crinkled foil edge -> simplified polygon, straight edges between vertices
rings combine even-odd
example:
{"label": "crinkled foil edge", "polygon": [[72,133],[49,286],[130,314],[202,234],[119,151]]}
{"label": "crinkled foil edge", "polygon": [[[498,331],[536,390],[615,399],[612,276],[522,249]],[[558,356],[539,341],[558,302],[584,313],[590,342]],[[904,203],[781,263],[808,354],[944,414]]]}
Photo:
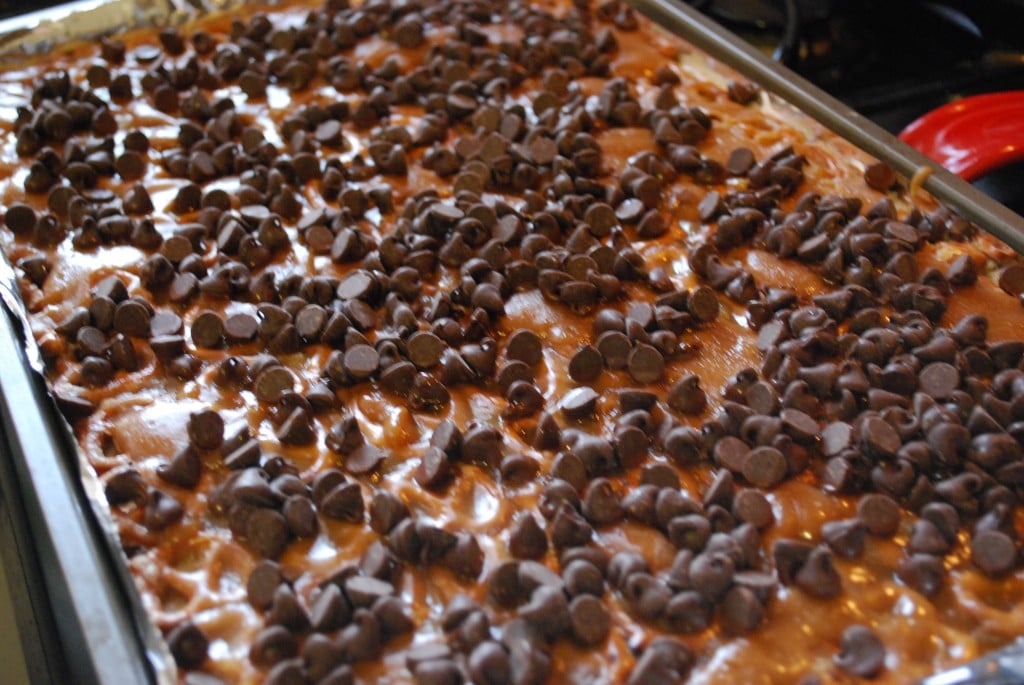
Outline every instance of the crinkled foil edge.
{"label": "crinkled foil edge", "polygon": [[245,4],[245,0],[76,0],[60,6],[24,14],[0,21],[0,57],[41,54],[66,41],[95,38],[110,33],[154,26],[177,26],[215,12],[227,10]]}
{"label": "crinkled foil edge", "polygon": [[[147,27],[180,25],[244,4],[244,0],[79,0],[61,6],[25,14],[0,21],[0,62],[41,55],[66,42],[93,39],[106,35]],[[127,602],[135,632],[150,667],[154,681],[160,685],[173,685],[178,682],[178,670],[165,640],[146,610],[128,564],[100,479],[78,444],[71,426],[63,416],[51,394],[48,406],[40,408],[58,418],[68,450],[59,457],[74,460],[72,467],[78,472],[84,496],[103,537],[111,563]],[[17,275],[4,253],[0,251],[0,314],[11,317],[22,338],[14,342],[23,350],[29,369],[47,386],[43,357],[34,337],[28,315],[20,294]]]}
{"label": "crinkled foil edge", "polygon": [[[127,603],[135,632],[150,667],[154,682],[160,685],[173,685],[178,682],[177,668],[166,642],[144,607],[141,596],[131,574],[116,526],[104,493],[104,488],[96,472],[77,443],[70,423],[64,418],[51,394],[46,402],[38,408],[58,419],[63,445],[53,445],[62,461],[72,459],[71,468],[78,472],[84,497],[101,532],[108,558]],[[48,387],[42,354],[33,335],[28,315],[20,296],[17,275],[4,254],[0,252],[0,316],[7,315],[14,321],[15,335],[21,337],[14,343],[24,352],[30,372]],[[74,569],[63,569],[70,574]]]}

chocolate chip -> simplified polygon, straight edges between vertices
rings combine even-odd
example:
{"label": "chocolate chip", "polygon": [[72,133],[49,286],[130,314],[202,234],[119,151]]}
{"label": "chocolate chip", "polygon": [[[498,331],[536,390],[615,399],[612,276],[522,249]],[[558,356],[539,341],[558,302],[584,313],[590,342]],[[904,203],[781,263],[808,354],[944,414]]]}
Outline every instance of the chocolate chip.
{"label": "chocolate chip", "polygon": [[203,632],[190,620],[185,620],[180,623],[169,632],[166,638],[171,653],[179,667],[185,669],[194,669],[200,667],[206,659],[209,645],[209,640]]}
{"label": "chocolate chip", "polygon": [[919,376],[919,386],[920,390],[936,400],[945,400],[960,386],[960,373],[953,365],[945,362],[932,362],[921,369]]}
{"label": "chocolate chip", "polygon": [[671,408],[681,413],[692,415],[699,414],[704,411],[707,401],[706,394],[700,387],[700,378],[694,374],[690,373],[685,375],[679,380],[673,384],[669,391],[666,401]]}
{"label": "chocolate chip", "polygon": [[360,523],[363,519],[365,505],[362,496],[362,492],[358,483],[350,482],[344,482],[338,484],[325,493],[322,498],[317,504],[319,511],[326,516],[333,519],[354,523]]}
{"label": "chocolate chip", "polygon": [[345,650],[354,661],[367,661],[378,657],[381,644],[381,627],[373,613],[365,609],[359,609],[354,612],[352,622],[339,634],[339,640]]}
{"label": "chocolate chip", "polygon": [[283,552],[288,542],[288,527],[284,516],[275,510],[263,508],[257,508],[249,514],[245,524],[245,535],[250,544],[261,556],[271,559],[277,559]]}
{"label": "chocolate chip", "polygon": [[611,629],[611,616],[605,604],[597,597],[587,594],[583,594],[576,597],[570,602],[568,607],[570,619],[571,633],[574,640],[584,647],[592,647],[600,644],[605,640]]}
{"label": "chocolate chip", "polygon": [[893,186],[896,180],[896,175],[892,168],[884,162],[875,162],[866,168],[864,174],[864,179],[868,186],[881,192],[886,192]]}
{"label": "chocolate chip", "polygon": [[1012,264],[999,272],[998,287],[1016,297],[1024,292],[1024,265],[1018,264]]}
{"label": "chocolate chip", "polygon": [[413,674],[418,685],[461,685],[464,677],[455,662],[449,659],[435,659],[418,663],[413,670]]}
{"label": "chocolate chip", "polygon": [[664,683],[680,683],[686,681],[693,663],[693,657],[689,648],[683,643],[673,638],[660,636],[653,639],[636,662],[629,675],[626,685],[658,685]]}
{"label": "chocolate chip", "polygon": [[395,24],[392,34],[392,38],[400,47],[409,49],[418,47],[424,42],[424,27],[422,19],[418,16],[413,14],[404,17]]}
{"label": "chocolate chip", "polygon": [[900,507],[892,498],[886,495],[872,493],[863,496],[858,504],[857,513],[858,518],[872,535],[880,537],[891,537],[898,528],[901,516]]}
{"label": "chocolate chip", "polygon": [[833,563],[831,552],[826,548],[818,546],[812,549],[805,560],[796,572],[794,578],[795,584],[808,594],[820,598],[830,598],[838,596],[842,588],[842,581]]}
{"label": "chocolate chip", "polygon": [[1015,567],[1017,551],[1013,541],[1007,534],[996,530],[987,530],[975,534],[971,540],[971,558],[973,562],[986,575],[993,578],[1003,576]]}
{"label": "chocolate chip", "polygon": [[865,524],[859,519],[826,521],[822,526],[822,538],[837,555],[846,558],[857,558],[863,553],[866,528]]}
{"label": "chocolate chip", "polygon": [[538,165],[548,165],[554,160],[558,153],[558,145],[551,139],[544,136],[537,136],[533,138],[528,147],[527,152],[531,161]]}
{"label": "chocolate chip", "polygon": [[506,393],[506,398],[510,404],[503,415],[509,418],[515,418],[533,415],[543,409],[545,400],[540,390],[529,381],[517,380],[510,385]]}
{"label": "chocolate chip", "polygon": [[601,570],[591,562],[583,559],[575,559],[564,565],[563,578],[566,590],[571,597],[586,594],[601,597],[604,593],[604,579]]}
{"label": "chocolate chip", "polygon": [[485,640],[475,647],[469,655],[468,664],[469,672],[473,682],[483,685],[501,685],[512,682],[511,677],[511,664],[509,654],[501,644],[492,640]]}
{"label": "chocolate chip", "polygon": [[519,561],[506,561],[501,563],[492,570],[487,581],[489,598],[498,606],[508,608],[515,607],[525,599],[525,594],[519,579]]}
{"label": "chocolate chip", "polygon": [[838,421],[826,426],[821,432],[822,444],[822,451],[827,456],[834,456],[839,454],[850,447],[852,444],[854,434],[853,427],[846,423]]}
{"label": "chocolate chip", "polygon": [[347,349],[344,355],[344,364],[346,372],[356,379],[361,380],[367,379],[377,371],[380,360],[379,352],[371,346],[363,344],[357,344]]}
{"label": "chocolate chip", "polygon": [[712,456],[715,463],[735,473],[739,473],[743,470],[747,457],[751,450],[749,446],[742,440],[733,436],[725,436],[716,442],[712,450]]}
{"label": "chocolate chip", "polygon": [[352,575],[344,581],[344,592],[353,607],[369,607],[379,598],[394,595],[394,588],[389,582],[366,576]]}
{"label": "chocolate chip", "polygon": [[432,333],[420,331],[412,335],[407,342],[406,347],[409,360],[420,369],[427,369],[433,367],[439,362],[446,347],[445,343],[437,336]]}
{"label": "chocolate chip", "polygon": [[186,489],[194,489],[198,483],[201,476],[201,460],[193,448],[189,446],[184,448],[166,463],[157,468],[157,473],[160,478],[170,483]]}
{"label": "chocolate chip", "polygon": [[309,618],[305,609],[299,601],[292,587],[286,583],[282,583],[275,589],[270,608],[267,612],[265,619],[268,624],[281,625],[294,632],[303,632],[309,628]]}
{"label": "chocolate chip", "polygon": [[251,572],[247,581],[247,593],[249,601],[256,609],[265,610],[271,606],[276,589],[283,581],[280,565],[275,561],[264,559],[256,564]]}
{"label": "chocolate chip", "polygon": [[383,388],[388,391],[400,395],[407,395],[415,380],[416,376],[416,368],[411,362],[399,361],[388,366],[381,371],[380,376],[380,383]]}
{"label": "chocolate chip", "polygon": [[193,273],[178,273],[170,283],[168,290],[168,298],[171,302],[180,303],[186,302],[194,296],[199,291],[199,280]]}
{"label": "chocolate chip", "polygon": [[344,456],[345,467],[351,474],[362,475],[370,474],[378,470],[383,462],[388,458],[389,452],[370,443],[363,443]]}
{"label": "chocolate chip", "polygon": [[604,478],[597,478],[590,483],[584,496],[582,506],[582,512],[589,521],[598,525],[604,525],[616,522],[622,519],[624,514],[618,497],[610,481]]}
{"label": "chocolate chip", "polygon": [[786,585],[794,584],[796,574],[805,562],[814,548],[811,543],[801,540],[783,538],[775,541],[772,547],[772,556],[775,568],[781,582]]}
{"label": "chocolate chip", "polygon": [[662,376],[665,366],[665,361],[662,353],[652,346],[644,343],[640,343],[634,347],[627,360],[627,368],[632,378],[639,383],[652,383],[658,381]]}
{"label": "chocolate chip", "polygon": [[902,443],[898,433],[890,424],[880,417],[869,417],[861,423],[860,430],[862,446],[868,454],[876,458],[894,458]]}
{"label": "chocolate chip", "polygon": [[757,99],[760,92],[760,87],[756,84],[752,82],[746,81],[739,82],[735,81],[730,81],[727,86],[727,93],[729,98],[733,101],[742,105],[746,105],[750,104]]}
{"label": "chocolate chip", "polygon": [[752,450],[743,458],[742,473],[745,479],[753,485],[760,488],[769,489],[779,485],[786,478],[788,471],[788,464],[784,455],[778,449],[768,446],[761,446]]}
{"label": "chocolate chip", "polygon": [[303,662],[301,659],[295,658],[279,662],[272,667],[268,672],[264,682],[268,685],[298,685],[306,681],[304,673]]}
{"label": "chocolate chip", "polygon": [[589,542],[593,533],[591,526],[569,505],[563,504],[557,511],[554,516],[551,527],[551,540],[556,548],[561,548],[585,545]]}
{"label": "chocolate chip", "polygon": [[690,294],[686,304],[687,310],[697,321],[704,323],[714,321],[717,317],[720,309],[720,305],[717,297],[712,289],[702,285],[694,289]]}
{"label": "chocolate chip", "polygon": [[254,439],[248,439],[226,453],[222,450],[225,466],[230,469],[234,470],[245,469],[259,464],[261,456],[260,443]]}
{"label": "chocolate chip", "polygon": [[559,407],[565,417],[571,420],[580,420],[592,416],[596,410],[599,396],[593,389],[584,386],[571,389],[565,395],[559,403]]}
{"label": "chocolate chip", "polygon": [[740,521],[749,523],[757,528],[764,528],[774,523],[774,515],[771,504],[763,493],[756,490],[744,489],[737,493],[732,499],[732,513]]}
{"label": "chocolate chip", "polygon": [[88,356],[83,361],[79,371],[80,379],[80,384],[86,387],[101,387],[107,384],[111,379],[113,375],[113,365],[106,359],[93,356]]}
{"label": "chocolate chip", "polygon": [[622,332],[609,330],[601,333],[596,342],[596,347],[601,354],[605,365],[611,369],[618,370],[626,368],[629,360],[632,347],[629,338]]}
{"label": "chocolate chip", "polygon": [[897,575],[901,581],[926,597],[934,597],[942,587],[946,570],[942,559],[928,554],[916,553],[901,559],[897,571]]}
{"label": "chocolate chip", "polygon": [[945,555],[952,547],[951,542],[941,532],[936,524],[929,520],[920,519],[912,525],[911,534],[907,546],[909,551],[938,555]]}
{"label": "chocolate chip", "polygon": [[452,477],[452,473],[447,454],[437,447],[428,447],[414,473],[414,480],[427,490],[440,491],[445,487]]}
{"label": "chocolate chip", "polygon": [[886,650],[881,640],[870,628],[860,625],[852,625],[844,630],[840,640],[840,651],[834,658],[836,665],[845,672],[858,677],[873,678],[881,672],[885,664]]}
{"label": "chocolate chip", "polygon": [[818,423],[806,413],[797,409],[788,408],[782,410],[779,415],[782,422],[782,429],[796,442],[802,444],[811,444],[815,442],[820,432]]}
{"label": "chocolate chip", "polygon": [[971,255],[966,254],[962,254],[951,262],[944,273],[945,277],[951,285],[958,286],[962,286],[973,285],[977,280],[977,268]]}
{"label": "chocolate chip", "polygon": [[692,586],[700,595],[710,602],[718,601],[731,584],[735,568],[735,563],[730,556],[718,553],[709,553],[705,552],[694,557],[689,569],[689,579]]}
{"label": "chocolate chip", "polygon": [[[686,633],[697,633],[707,629],[711,618],[710,606],[707,600],[695,591],[689,590],[676,593],[665,607],[664,617],[669,628],[675,632]],[[692,554],[688,549],[681,554]]]}
{"label": "chocolate chip", "polygon": [[446,419],[438,424],[434,429],[430,442],[430,447],[437,447],[443,450],[449,457],[456,458],[460,455],[463,439],[462,433],[451,419]]}
{"label": "chocolate chip", "polygon": [[533,627],[542,635],[552,640],[569,630],[570,625],[569,606],[561,587],[546,585],[541,585],[532,590],[528,602],[520,607],[518,613],[529,625]]}
{"label": "chocolate chip", "polygon": [[190,414],[187,429],[190,443],[199,449],[209,450],[218,448],[223,440],[224,423],[222,418],[216,411],[208,409]]}
{"label": "chocolate chip", "polygon": [[544,555],[548,548],[548,542],[545,532],[532,513],[524,512],[513,524],[509,536],[509,551],[515,557],[523,559],[537,559]]}
{"label": "chocolate chip", "polygon": [[720,624],[724,633],[733,636],[748,634],[760,626],[764,617],[764,608],[762,604],[750,589],[738,585],[729,589],[726,593],[718,607],[718,615]]}
{"label": "chocolate chip", "polygon": [[37,217],[34,209],[25,204],[17,203],[10,206],[7,210],[4,216],[5,223],[10,230],[17,235],[26,235],[33,232],[37,223]]}
{"label": "chocolate chip", "polygon": [[509,335],[506,344],[506,355],[509,359],[520,361],[532,367],[539,363],[544,355],[540,339],[534,332],[524,329],[518,329]]}
{"label": "chocolate chip", "polygon": [[[533,373],[529,367],[522,362],[516,361],[507,361],[498,370],[495,379],[497,383],[499,391],[507,394],[513,384],[525,382],[532,383],[533,379]],[[541,396],[541,405],[544,399]]]}
{"label": "chocolate chip", "polygon": [[398,597],[391,596],[379,598],[371,607],[371,611],[379,626],[382,640],[386,640],[412,632],[415,627],[402,602]]}
{"label": "chocolate chip", "polygon": [[268,668],[295,655],[299,649],[296,639],[288,629],[279,625],[272,625],[261,630],[255,637],[250,648],[249,658],[256,667]]}
{"label": "chocolate chip", "polygon": [[570,360],[568,368],[569,376],[578,383],[591,383],[599,377],[603,369],[604,363],[604,358],[597,348],[587,345],[576,352]]}
{"label": "chocolate chip", "polygon": [[150,333],[153,338],[176,335],[180,333],[182,329],[182,319],[176,314],[169,311],[162,311],[154,314],[150,321]]}
{"label": "chocolate chip", "polygon": [[212,311],[204,311],[196,317],[191,326],[191,337],[197,347],[208,348],[214,348],[219,347],[223,339],[224,331],[223,321],[219,315]]}
{"label": "chocolate chip", "polygon": [[386,491],[380,490],[375,492],[369,507],[370,526],[375,531],[383,535],[387,534],[401,521],[410,515],[406,506],[396,495]]}
{"label": "chocolate chip", "polygon": [[253,506],[276,508],[283,498],[280,493],[271,488],[269,482],[269,474],[261,468],[247,468],[239,473],[237,477],[230,481],[230,490],[237,501]]}
{"label": "chocolate chip", "polygon": [[626,578],[622,586],[622,591],[633,614],[644,620],[654,620],[662,613],[671,593],[664,581],[647,573],[639,572],[630,575]]}
{"label": "chocolate chip", "polygon": [[476,463],[494,468],[500,463],[502,439],[501,434],[494,427],[481,425],[470,428],[463,436],[461,448],[461,458],[472,463]]}
{"label": "chocolate chip", "polygon": [[316,533],[318,526],[315,509],[311,501],[306,497],[296,494],[287,498],[282,507],[282,511],[292,535],[298,538],[310,538]]}
{"label": "chocolate chip", "polygon": [[738,147],[731,152],[725,165],[726,170],[733,176],[744,176],[753,167],[756,161],[753,153],[749,148],[743,147]]}
{"label": "chocolate chip", "polygon": [[257,375],[254,387],[255,395],[260,401],[270,403],[276,402],[285,392],[293,391],[295,380],[293,374],[283,366],[273,366],[264,370]]}
{"label": "chocolate chip", "polygon": [[689,549],[695,552],[701,551],[704,547],[711,534],[711,524],[707,519],[698,514],[674,516],[667,524],[667,533],[670,540],[675,547],[682,549]]}

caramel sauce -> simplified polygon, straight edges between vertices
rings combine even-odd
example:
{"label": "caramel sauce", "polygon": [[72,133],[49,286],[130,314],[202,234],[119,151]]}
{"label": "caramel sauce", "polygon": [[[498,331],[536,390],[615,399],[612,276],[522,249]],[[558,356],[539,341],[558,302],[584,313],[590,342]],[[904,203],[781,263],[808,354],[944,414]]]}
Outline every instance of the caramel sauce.
{"label": "caramel sauce", "polygon": [[[189,616],[212,640],[205,670],[232,682],[258,682],[263,675],[248,660],[248,648],[263,619],[246,601],[245,581],[258,558],[208,514],[208,497],[227,469],[218,461],[207,461],[194,494],[163,484],[154,472],[161,461],[185,446],[188,412],[212,403],[230,424],[247,423],[268,452],[283,452],[306,478],[339,461],[323,444],[330,419],[320,419],[318,442],[308,447],[280,447],[251,392],[223,393],[212,381],[214,364],[230,354],[255,354],[256,344],[224,350],[193,350],[205,369],[196,380],[181,382],[163,376],[147,346],[136,345],[142,368],[82,394],[97,404],[97,413],[75,426],[80,446],[101,478],[116,466],[133,465],[147,482],[170,490],[187,509],[182,522],[156,534],[142,527],[140,510],[113,510],[126,548],[137,549],[128,561],[149,614],[162,629]],[[819,600],[784,587],[767,606],[764,624],[750,636],[729,639],[713,629],[685,639],[699,655],[691,683],[791,683],[812,670],[833,683],[852,682],[832,664],[841,631],[853,621],[872,626],[889,651],[879,683],[905,683],[971,658],[1024,632],[1024,573],[995,583],[970,570],[962,540],[946,588],[930,601],[893,579],[912,517],[906,515],[896,541],[870,540],[862,560],[837,562],[845,590],[837,600]],[[402,654],[410,644],[444,640],[438,623],[441,610],[460,592],[485,603],[485,574],[507,555],[508,531],[515,512],[536,509],[542,479],[517,486],[498,483],[478,466],[462,464],[451,488],[441,497],[422,490],[410,476],[435,424],[448,417],[462,426],[472,419],[502,427],[507,451],[531,454],[546,472],[553,454],[535,451],[525,440],[529,423],[502,420],[503,398],[477,388],[453,388],[451,405],[436,415],[415,413],[376,387],[363,386],[339,390],[340,403],[354,414],[369,441],[392,451],[380,475],[363,489],[385,488],[399,495],[420,520],[475,534],[486,556],[481,582],[461,582],[441,567],[406,568],[399,589],[412,608],[416,631],[387,645],[382,661],[355,668],[361,682],[411,683]],[[861,181],[867,156],[775,99],[759,107],[743,107],[727,99],[724,84],[737,75],[679,41],[647,29],[617,35],[621,47],[610,71],[633,81],[640,98],[653,98],[652,67],[677,54],[684,85],[679,98],[714,110],[716,123],[701,153],[721,161],[737,146],[751,147],[759,158],[790,144],[808,159],[805,184],[821,192],[861,196],[868,205],[882,196]],[[49,254],[55,266],[41,289],[26,283],[22,292],[40,342],[55,354],[50,380],[56,391],[76,391],[76,364],[60,353],[66,345],[52,330],[76,307],[88,302],[90,289],[110,274],[119,275],[132,294],[148,295],[137,277],[145,253],[130,247],[104,247],[90,253],[75,252],[66,241]],[[546,350],[536,380],[550,408],[572,385],[566,370],[569,358],[591,336],[590,321],[533,290],[513,295],[499,324],[499,341],[519,327],[538,331]],[[664,387],[689,372],[698,374],[714,411],[730,378],[742,368],[759,366],[760,357],[742,309],[724,300],[719,320],[683,337],[696,351],[667,367]],[[614,628],[601,648],[582,649],[562,640],[552,649],[553,683],[624,683],[638,649],[658,631],[634,619],[610,591]],[[44,71],[64,68],[79,76],[97,53],[87,44],[5,72],[1,85],[0,199],[45,209],[45,197],[22,192],[25,166],[12,144],[13,108],[30,97],[31,85]],[[359,556],[378,536],[365,525],[321,520],[316,538],[290,544],[281,561],[304,601],[322,579]],[[856,502],[823,493],[810,473],[771,491],[776,520],[764,538],[795,537],[817,541],[823,522],[852,515]],[[160,151],[176,146],[177,122],[139,100],[114,107],[121,131],[141,129],[152,143],[146,180],[156,206],[152,219],[166,236],[183,220],[167,208],[182,180],[167,178],[159,163]],[[687,247],[700,226],[695,207],[706,190],[682,179],[667,192],[675,223],[666,237],[636,246],[653,265],[663,266],[679,287],[696,283],[686,263]],[[995,285],[990,272],[949,300],[948,323],[972,312],[988,313],[990,339],[1024,339],[1024,311]],[[232,96],[244,118],[263,128],[274,143],[281,120],[304,103],[333,101],[346,96],[319,82],[299,95],[272,87],[264,101],[248,101],[235,86],[212,93],[211,97]],[[764,286],[794,289],[803,300],[827,287],[813,270],[753,248],[734,253]],[[630,522],[596,533],[605,549],[639,551],[657,572],[670,566],[675,550],[662,533]],[[634,154],[655,148],[647,129],[612,129],[599,135],[606,173],[616,177]],[[315,273],[340,276],[348,269],[307,253],[290,226],[292,249],[268,268],[278,273]],[[606,371],[594,387],[602,396],[600,417],[582,426],[590,432],[608,433],[618,412],[614,390],[635,385],[624,371]],[[374,67],[396,54],[403,69],[418,63],[427,50],[399,51],[385,38],[371,38],[346,53]],[[944,264],[966,249],[982,267],[1003,248],[984,240],[975,244],[930,246],[918,254],[922,266]],[[306,390],[317,378],[330,350],[314,345],[301,354],[282,357]],[[433,173],[412,162],[407,179],[391,179],[397,207],[423,187],[444,187]],[[697,500],[712,478],[704,464],[681,473],[686,488]],[[0,244],[12,264],[36,250],[4,232]],[[225,306],[201,295],[189,307],[155,306],[176,309],[188,325],[198,312]],[[363,223],[377,239],[391,230],[393,219],[378,216]],[[396,123],[413,126],[421,112],[412,107],[397,110]],[[521,40],[515,27],[491,27],[495,40]],[[309,210],[328,205],[312,189],[302,197]],[[434,45],[452,36],[452,29],[442,26],[427,36]],[[360,148],[359,137],[346,125],[350,157]],[[593,96],[601,82],[588,78],[575,85]],[[149,33],[131,34],[128,46],[155,41]],[[223,34],[228,19],[219,17],[204,27]],[[286,10],[282,17],[299,22],[302,10]],[[650,298],[649,292],[633,289],[629,299]],[[532,79],[520,88],[525,94],[538,85]],[[211,266],[217,258],[211,250],[203,258]],[[636,473],[626,475],[626,487],[636,483]],[[121,191],[114,180],[99,185]]]}

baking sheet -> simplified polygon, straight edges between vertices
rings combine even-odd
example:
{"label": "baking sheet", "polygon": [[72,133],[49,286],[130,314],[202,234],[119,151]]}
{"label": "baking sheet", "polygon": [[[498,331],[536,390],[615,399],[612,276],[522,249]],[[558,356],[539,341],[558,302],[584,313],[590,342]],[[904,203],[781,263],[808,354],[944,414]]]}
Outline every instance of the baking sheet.
{"label": "baking sheet", "polygon": [[[161,636],[146,614],[127,567],[101,485],[92,468],[78,452],[70,427],[45,389],[42,359],[29,328],[12,267],[0,258],[0,306],[8,316],[0,316],[0,359],[18,358],[24,364],[0,364],[0,417],[20,480],[27,486],[26,505],[47,573],[46,584],[55,604],[68,613],[57,620],[78,683],[177,683],[176,669]],[[659,24],[750,78],[909,178],[928,166],[932,170],[923,187],[965,217],[1024,254],[1024,220],[796,75],[785,69],[689,7],[671,0],[627,0]],[[68,40],[83,39],[144,26],[176,25],[241,3],[236,0],[83,0],[0,22],[0,56],[15,57],[39,53]]]}
{"label": "baking sheet", "polygon": [[70,429],[46,389],[39,353],[18,298],[15,274],[6,261],[0,259],[0,307],[5,313],[0,319],[0,393],[0,420],[4,442],[21,486],[26,513],[61,640],[75,683],[174,683],[173,663],[154,627],[141,624],[141,602],[123,562],[112,521],[106,509],[97,506],[103,490],[91,469],[83,470]]}

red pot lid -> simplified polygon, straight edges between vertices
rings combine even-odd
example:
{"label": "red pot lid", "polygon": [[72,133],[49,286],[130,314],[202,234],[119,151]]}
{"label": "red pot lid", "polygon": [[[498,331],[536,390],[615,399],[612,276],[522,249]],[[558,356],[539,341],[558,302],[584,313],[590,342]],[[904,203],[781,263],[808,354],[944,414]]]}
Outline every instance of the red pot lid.
{"label": "red pot lid", "polygon": [[963,98],[933,110],[908,125],[899,135],[902,140],[969,182],[988,172],[1012,162],[1024,160],[1024,91],[1008,91]]}

